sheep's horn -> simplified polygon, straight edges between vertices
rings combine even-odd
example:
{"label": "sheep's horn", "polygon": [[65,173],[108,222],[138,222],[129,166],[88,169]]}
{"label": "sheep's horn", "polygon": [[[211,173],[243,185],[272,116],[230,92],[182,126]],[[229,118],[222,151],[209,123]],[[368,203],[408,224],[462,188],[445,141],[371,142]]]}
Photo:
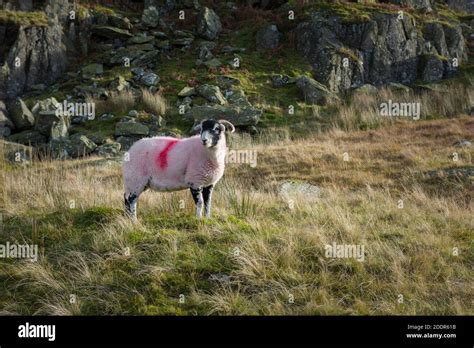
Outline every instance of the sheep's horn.
{"label": "sheep's horn", "polygon": [[226,120],[219,120],[218,122],[224,125],[230,126],[228,127],[231,129],[231,133],[234,133],[235,131],[235,126],[233,124]]}

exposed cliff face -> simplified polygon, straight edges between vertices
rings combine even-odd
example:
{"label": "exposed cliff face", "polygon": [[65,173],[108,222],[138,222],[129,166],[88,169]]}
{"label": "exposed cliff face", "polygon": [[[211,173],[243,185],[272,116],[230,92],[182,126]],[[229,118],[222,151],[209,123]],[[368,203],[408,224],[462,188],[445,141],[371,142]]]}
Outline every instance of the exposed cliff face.
{"label": "exposed cliff face", "polygon": [[[335,92],[339,92],[368,83],[379,85],[395,82],[409,84],[423,78],[431,82],[450,75],[456,71],[456,65],[467,59],[467,52],[464,38],[460,27],[431,23],[422,30],[412,17],[406,15],[400,18],[398,14],[376,14],[369,20],[357,23],[348,23],[337,17],[324,17],[319,13],[314,13],[309,21],[300,24],[296,30],[297,50],[306,57],[313,67],[315,78]],[[435,65],[436,71],[429,70]]]}
{"label": "exposed cliff face", "polygon": [[[29,26],[10,24],[0,25],[0,43],[2,47],[0,51],[0,62],[2,66],[0,73],[0,99],[12,99],[39,84],[49,85],[55,82],[66,70],[67,62],[65,39],[63,25],[67,21],[68,1],[48,0],[42,3],[38,2],[35,6],[44,6],[44,10],[48,20],[48,26]],[[31,2],[13,2],[5,3],[5,8],[17,9],[27,11],[33,10]]]}
{"label": "exposed cliff face", "polygon": [[0,98],[11,99],[28,90],[33,86],[39,84],[49,85],[59,78],[66,68],[66,49],[63,43],[63,33],[62,26],[56,24],[46,27],[20,27],[16,41],[10,49],[5,62],[3,76],[0,77],[0,86],[3,82],[4,87],[0,92]]}

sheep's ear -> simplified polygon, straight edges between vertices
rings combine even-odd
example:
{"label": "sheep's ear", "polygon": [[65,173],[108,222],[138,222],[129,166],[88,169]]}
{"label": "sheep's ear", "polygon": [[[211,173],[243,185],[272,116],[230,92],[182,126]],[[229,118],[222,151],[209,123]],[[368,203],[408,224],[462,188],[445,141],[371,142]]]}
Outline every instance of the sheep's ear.
{"label": "sheep's ear", "polygon": [[193,127],[191,133],[194,134],[199,134],[201,132],[202,128],[202,123],[203,122],[199,123]]}
{"label": "sheep's ear", "polygon": [[233,133],[235,132],[235,128],[233,124],[226,120],[219,120],[218,122],[225,127],[226,130],[226,128],[230,129],[230,132]]}

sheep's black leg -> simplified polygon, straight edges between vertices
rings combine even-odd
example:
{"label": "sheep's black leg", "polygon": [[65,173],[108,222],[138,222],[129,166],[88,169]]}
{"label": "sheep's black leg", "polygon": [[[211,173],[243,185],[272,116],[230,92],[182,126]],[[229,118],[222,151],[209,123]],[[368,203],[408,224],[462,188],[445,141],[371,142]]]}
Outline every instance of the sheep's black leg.
{"label": "sheep's black leg", "polygon": [[196,216],[197,218],[201,218],[202,214],[203,194],[203,189],[201,188],[196,189],[192,188],[190,188],[194,201],[196,205]]}
{"label": "sheep's black leg", "polygon": [[205,208],[205,215],[208,219],[210,217],[211,209],[212,198],[212,194],[214,186],[212,185],[203,188],[203,197]]}
{"label": "sheep's black leg", "polygon": [[127,195],[126,193],[124,194],[125,210],[126,214],[133,219],[136,220],[136,206],[137,208],[138,195],[135,193],[131,193]]}

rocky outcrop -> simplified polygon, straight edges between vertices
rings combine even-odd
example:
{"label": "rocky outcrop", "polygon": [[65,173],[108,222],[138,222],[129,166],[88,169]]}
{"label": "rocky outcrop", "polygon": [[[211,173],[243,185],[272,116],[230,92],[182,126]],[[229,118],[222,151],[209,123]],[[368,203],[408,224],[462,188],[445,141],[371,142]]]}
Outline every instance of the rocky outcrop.
{"label": "rocky outcrop", "polygon": [[[387,14],[383,13],[373,14],[370,20],[351,22],[335,16],[327,17],[319,13],[313,13],[310,20],[302,23],[296,28],[297,50],[314,66],[314,78],[334,92],[341,92],[368,83],[375,85],[383,85],[393,82],[409,84],[414,82],[423,75],[435,76],[439,79],[451,74],[457,70],[453,63],[454,57],[459,65],[468,58],[461,29],[453,25],[440,23],[426,26],[422,34],[417,29],[417,24],[413,18],[405,14],[401,19],[398,14]],[[432,60],[420,59],[427,54],[440,56],[443,61],[443,74],[438,74],[439,64],[434,64]],[[436,74],[430,72],[431,67],[437,70]]]}
{"label": "rocky outcrop", "polygon": [[63,74],[66,69],[67,61],[66,48],[63,42],[63,33],[62,26],[57,23],[50,26],[44,27],[31,27],[21,26],[18,30],[18,35],[16,40],[7,54],[5,64],[0,75],[0,84],[3,88],[0,89],[0,99],[12,99],[30,89],[35,85],[40,84],[52,84]]}
{"label": "rocky outcrop", "polygon": [[0,9],[8,10],[13,11],[32,11],[33,9],[33,0],[11,0],[9,1],[5,1],[2,5],[2,2],[0,2]]}
{"label": "rocky outcrop", "polygon": [[464,11],[470,13],[474,13],[474,1],[470,0],[447,0],[447,5],[451,8],[458,11]]}

